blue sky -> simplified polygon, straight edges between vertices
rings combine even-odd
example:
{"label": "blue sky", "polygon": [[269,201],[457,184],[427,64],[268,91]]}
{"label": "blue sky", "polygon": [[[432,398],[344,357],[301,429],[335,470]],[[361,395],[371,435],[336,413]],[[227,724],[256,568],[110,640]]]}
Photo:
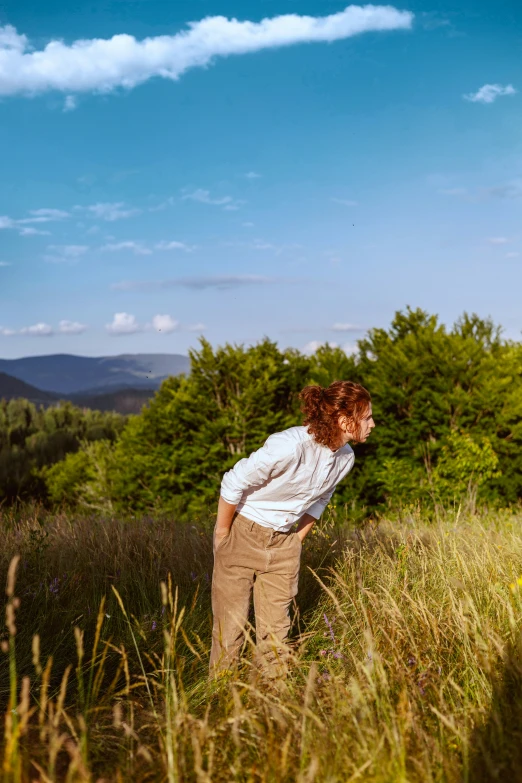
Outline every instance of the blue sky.
{"label": "blue sky", "polygon": [[186,352],[203,333],[212,343],[257,341],[264,336],[304,350],[327,340],[349,348],[371,326],[387,326],[397,309],[421,306],[450,324],[464,311],[492,317],[515,340],[522,330],[522,7],[514,0],[463,0],[456,12],[454,2],[417,0],[393,6],[353,7],[331,0],[185,1],[136,0],[76,1],[2,0],[0,14],[0,357],[61,353],[96,355],[142,352]]}

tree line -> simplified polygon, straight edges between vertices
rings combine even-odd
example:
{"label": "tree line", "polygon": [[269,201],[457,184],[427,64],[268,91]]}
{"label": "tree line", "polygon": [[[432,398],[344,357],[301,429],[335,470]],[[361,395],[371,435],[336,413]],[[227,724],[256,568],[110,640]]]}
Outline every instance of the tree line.
{"label": "tree line", "polygon": [[[301,422],[297,393],[309,382],[325,385],[343,378],[361,383],[371,392],[376,428],[367,444],[356,445],[356,467],[336,491],[335,502],[370,511],[392,505],[415,503],[485,502],[506,505],[517,503],[522,497],[522,343],[503,339],[501,329],[490,320],[464,314],[448,329],[436,317],[420,309],[397,311],[389,329],[371,329],[350,357],[340,349],[323,345],[310,357],[292,349],[281,349],[267,338],[255,346],[230,345],[214,348],[204,339],[190,354],[191,370],[188,375],[168,378],[139,415],[127,417],[78,411],[69,406],[42,412],[16,401],[38,423],[32,435],[22,428],[18,437],[4,436],[7,403],[0,410],[0,497],[13,500],[13,488],[18,487],[18,497],[37,497],[45,503],[122,514],[160,511],[190,520],[215,510],[222,473],[262,444],[269,434]],[[31,467],[29,477],[5,489],[5,468],[14,450],[22,464]]]}

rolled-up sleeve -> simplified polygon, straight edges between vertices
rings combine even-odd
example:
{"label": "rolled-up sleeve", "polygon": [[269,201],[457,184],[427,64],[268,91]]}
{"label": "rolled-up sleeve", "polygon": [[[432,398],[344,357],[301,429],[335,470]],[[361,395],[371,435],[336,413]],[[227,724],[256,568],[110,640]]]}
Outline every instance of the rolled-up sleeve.
{"label": "rolled-up sleeve", "polygon": [[333,494],[335,488],[323,495],[308,508],[305,513],[311,516],[315,519],[319,519],[324,511],[330,500]]}
{"label": "rolled-up sleeve", "polygon": [[262,447],[246,458],[239,460],[233,468],[225,473],[221,485],[221,496],[229,503],[237,505],[240,501],[245,491],[255,486],[260,486],[270,479],[283,473],[291,463],[295,456],[298,444],[295,440],[289,438],[286,432],[272,434]]}

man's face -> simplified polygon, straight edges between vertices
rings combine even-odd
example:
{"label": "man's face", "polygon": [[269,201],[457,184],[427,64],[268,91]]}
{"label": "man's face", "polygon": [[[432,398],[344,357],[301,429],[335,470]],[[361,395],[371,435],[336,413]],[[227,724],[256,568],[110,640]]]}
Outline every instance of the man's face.
{"label": "man's face", "polygon": [[[372,430],[375,426],[371,404],[371,402],[367,411],[360,421],[359,429],[360,431],[360,436],[357,442],[365,442],[369,436]],[[351,423],[346,416],[341,416],[339,419],[339,425],[343,435],[343,445],[354,439],[354,434],[351,429]]]}
{"label": "man's face", "polygon": [[370,403],[369,409],[365,416],[361,419],[360,426],[360,442],[365,442],[375,425],[373,417],[372,407]]}

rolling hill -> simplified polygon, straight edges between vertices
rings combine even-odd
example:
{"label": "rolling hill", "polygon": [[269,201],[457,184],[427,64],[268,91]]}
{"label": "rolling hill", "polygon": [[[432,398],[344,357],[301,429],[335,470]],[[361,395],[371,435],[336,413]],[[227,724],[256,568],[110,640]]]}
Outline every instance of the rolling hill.
{"label": "rolling hill", "polygon": [[60,396],[78,393],[87,394],[111,393],[126,388],[155,390],[160,387],[162,381],[169,376],[187,373],[190,367],[189,357],[178,354],[128,354],[104,357],[86,357],[64,354],[16,358],[14,359],[0,359],[0,373],[4,373],[42,391],[56,394]]}
{"label": "rolling hill", "polygon": [[50,404],[58,400],[58,396],[41,390],[33,386],[3,372],[0,372],[0,399],[25,398],[35,403],[46,404]]}

